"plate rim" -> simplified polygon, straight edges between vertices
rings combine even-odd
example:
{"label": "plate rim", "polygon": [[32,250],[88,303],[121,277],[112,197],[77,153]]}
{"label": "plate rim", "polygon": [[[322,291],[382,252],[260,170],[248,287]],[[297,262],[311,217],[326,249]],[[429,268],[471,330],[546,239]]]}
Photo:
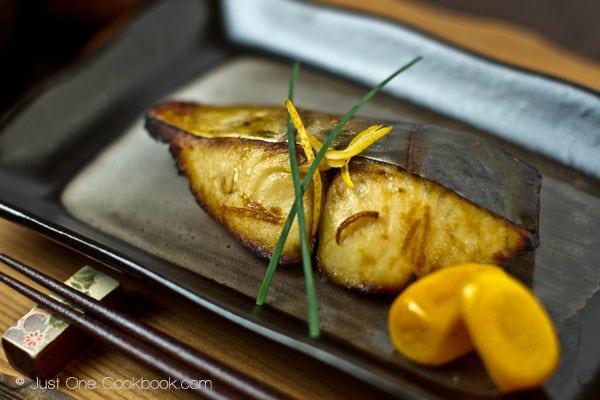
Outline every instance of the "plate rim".
{"label": "plate rim", "polygon": [[[142,261],[148,256],[157,258],[150,254],[134,254],[133,258],[119,249],[97,240],[107,236],[101,232],[89,233],[81,221],[69,221],[69,224],[61,224],[59,220],[72,218],[61,205],[59,196],[65,186],[64,181],[68,182],[72,176],[73,171],[64,172],[63,180],[51,182],[49,189],[46,182],[40,182],[18,172],[15,166],[0,165],[0,177],[5,178],[0,185],[0,216],[28,227],[102,263],[156,282],[200,305],[252,331],[291,347],[295,346],[304,353],[337,367],[357,378],[369,383],[381,385],[385,391],[393,394],[417,398],[422,396],[439,397],[441,388],[432,387],[426,390],[422,385],[414,384],[420,379],[407,372],[410,376],[402,381],[402,388],[383,371],[379,374],[366,369],[331,351],[315,354],[311,341],[306,338],[291,336],[270,325],[268,320],[248,320],[228,310],[215,308],[219,305],[208,304],[206,299],[177,282],[170,281],[154,270],[149,270]],[[127,39],[128,32],[126,31],[82,65],[74,66],[85,73],[85,67],[102,59],[103,55],[122,40]],[[226,52],[225,57],[249,50],[243,44],[234,44],[233,53]],[[6,126],[14,118],[28,112],[27,104],[23,104],[16,114],[1,125]],[[140,17],[152,22],[156,9],[152,8]],[[25,206],[17,206],[16,202],[33,193],[37,197],[24,201]],[[167,269],[174,265],[164,260],[155,260]],[[369,362],[356,354],[352,356],[360,363]],[[193,61],[189,67],[197,73],[197,61]],[[185,81],[189,76],[190,72],[186,71],[179,79]],[[328,339],[324,338],[320,341],[329,349]],[[52,91],[55,85],[48,85],[44,92]],[[132,246],[114,237],[117,242],[123,242],[126,248]],[[16,187],[8,188],[5,181],[12,185],[16,183]],[[274,52],[279,57],[288,58],[290,57]],[[211,12],[220,13],[220,10],[212,8]],[[157,8],[168,2],[158,2]],[[181,8],[170,12],[179,12],[187,6]],[[268,50],[261,49],[267,54],[272,53]],[[358,349],[353,349],[353,353],[360,353]],[[390,375],[399,371],[387,371]],[[329,7],[322,5],[310,5],[318,7]],[[99,145],[97,152],[101,151],[103,147]],[[63,82],[65,78],[61,77],[58,83]],[[277,337],[272,336],[273,331],[277,333]],[[80,160],[83,166],[86,160]],[[19,194],[19,188],[25,191]],[[44,212],[35,212],[36,208]],[[93,232],[96,228],[89,227]],[[450,393],[444,392],[445,397]],[[217,63],[220,56],[216,56]]]}

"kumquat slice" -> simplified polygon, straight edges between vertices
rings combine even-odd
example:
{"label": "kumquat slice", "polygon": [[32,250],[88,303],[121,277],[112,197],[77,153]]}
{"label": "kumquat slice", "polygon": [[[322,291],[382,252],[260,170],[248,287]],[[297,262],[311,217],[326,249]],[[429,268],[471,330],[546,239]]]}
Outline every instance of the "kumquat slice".
{"label": "kumquat slice", "polygon": [[467,263],[461,265],[443,268],[420,279],[409,286],[396,298],[389,311],[388,324],[391,341],[397,350],[408,359],[424,365],[437,366],[455,359],[471,351],[473,347],[470,337],[462,320],[460,303],[462,290],[467,279],[476,272],[483,270],[500,268],[485,264]]}
{"label": "kumquat slice", "polygon": [[505,273],[491,269],[478,272],[471,276],[462,291],[461,312],[470,337],[492,380],[503,393],[533,388],[543,383],[558,366],[560,354],[559,343],[552,323],[544,308],[531,291],[519,281]]}

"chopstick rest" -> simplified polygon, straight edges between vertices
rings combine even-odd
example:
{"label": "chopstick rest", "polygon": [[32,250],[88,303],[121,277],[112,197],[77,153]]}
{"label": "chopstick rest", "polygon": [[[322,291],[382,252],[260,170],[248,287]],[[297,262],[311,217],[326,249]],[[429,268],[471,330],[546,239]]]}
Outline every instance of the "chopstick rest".
{"label": "chopstick rest", "polygon": [[[39,306],[35,306],[2,335],[2,345],[7,358],[12,366],[32,379],[47,380],[52,378],[71,362],[74,358],[92,342],[91,338],[79,329]],[[68,279],[65,284],[107,305],[116,305],[123,296],[124,292],[122,287],[118,281],[111,277],[88,266],[84,266]]]}

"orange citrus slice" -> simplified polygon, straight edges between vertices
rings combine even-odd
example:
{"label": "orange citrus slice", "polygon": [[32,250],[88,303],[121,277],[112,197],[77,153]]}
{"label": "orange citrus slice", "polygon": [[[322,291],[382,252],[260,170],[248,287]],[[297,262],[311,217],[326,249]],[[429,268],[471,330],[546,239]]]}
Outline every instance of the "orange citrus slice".
{"label": "orange citrus slice", "polygon": [[557,367],[560,355],[559,343],[552,323],[544,308],[529,289],[514,278],[501,271],[490,269],[486,269],[472,274],[462,289],[461,313],[471,339],[491,378],[502,392],[509,392],[536,387],[545,381]]}
{"label": "orange citrus slice", "polygon": [[460,303],[463,286],[467,279],[476,272],[489,269],[500,269],[497,267],[485,264],[468,263],[456,266],[443,268],[424,277],[415,282],[403,291],[396,299],[391,306],[388,317],[388,326],[391,340],[395,348],[408,359],[421,364],[435,366],[443,364],[467,353],[474,348],[462,319]]}

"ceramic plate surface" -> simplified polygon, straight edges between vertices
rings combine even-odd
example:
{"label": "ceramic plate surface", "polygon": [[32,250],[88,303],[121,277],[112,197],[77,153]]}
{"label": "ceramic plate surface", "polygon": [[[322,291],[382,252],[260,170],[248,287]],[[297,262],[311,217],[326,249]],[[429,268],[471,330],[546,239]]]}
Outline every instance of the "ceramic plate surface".
{"label": "ceramic plate surface", "polygon": [[[386,93],[375,96],[360,112],[362,116],[429,124],[462,131],[490,140],[537,167],[543,175],[540,222],[541,245],[535,253],[513,265],[511,271],[530,284],[549,312],[559,332],[563,356],[557,373],[534,396],[560,399],[591,398],[597,387],[600,350],[595,334],[600,327],[600,259],[596,226],[600,226],[600,157],[600,96],[580,87],[482,59],[394,23],[304,2],[260,0],[255,2],[226,1],[222,3],[194,1],[160,2],[143,12],[122,35],[17,109],[2,125],[0,136],[0,214],[111,266],[164,285],[210,311],[340,369],[388,394],[409,398],[495,398],[499,396],[476,356],[470,355],[444,368],[423,368],[406,361],[391,347],[385,323],[392,297],[364,295],[345,291],[319,276],[317,282],[323,337],[317,340],[308,339],[305,320],[304,279],[299,267],[279,268],[265,308],[256,313],[253,303],[267,263],[240,246],[195,204],[184,177],[178,176],[167,146],[154,141],[143,128],[143,115],[151,106],[166,99],[190,100],[215,104],[252,104],[281,105],[287,93],[292,58],[304,62],[297,84],[296,103],[301,107],[344,114],[372,85],[418,54],[425,60],[392,82]],[[351,49],[336,44],[351,31],[361,36]],[[250,14],[255,14],[257,24],[248,24]]]}

